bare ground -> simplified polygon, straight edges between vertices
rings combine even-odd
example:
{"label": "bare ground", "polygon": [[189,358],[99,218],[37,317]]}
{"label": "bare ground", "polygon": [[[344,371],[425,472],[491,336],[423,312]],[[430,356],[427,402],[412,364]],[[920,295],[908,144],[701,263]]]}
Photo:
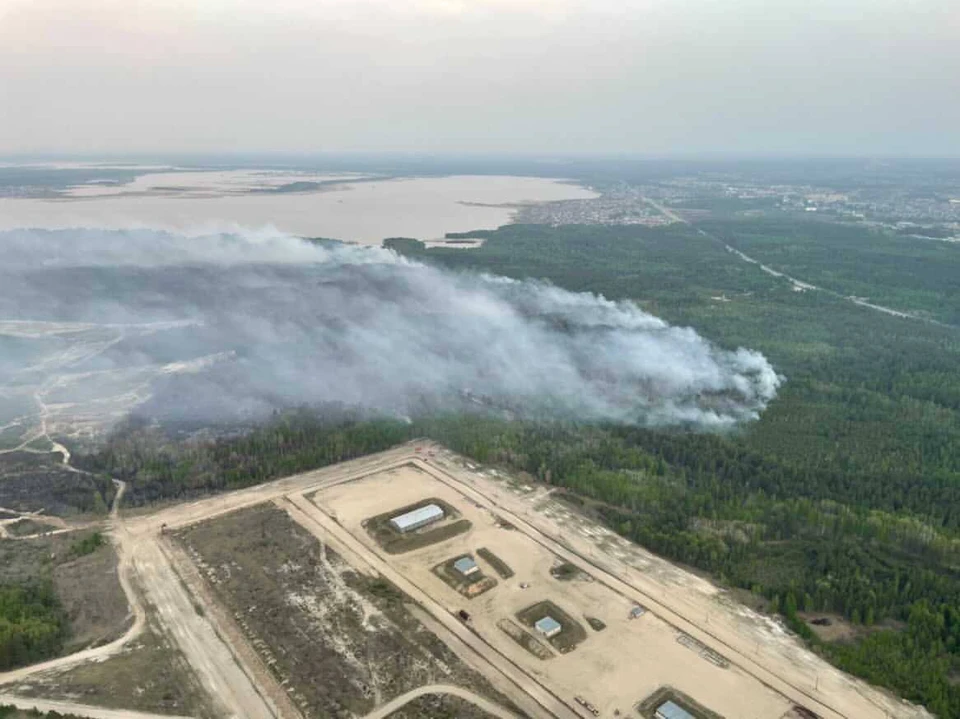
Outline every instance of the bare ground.
{"label": "bare ground", "polygon": [[[54,568],[53,579],[55,590],[67,614],[70,624],[70,636],[63,653],[69,653],[91,646],[99,646],[120,637],[132,621],[127,601],[117,576],[118,564],[116,553],[108,542],[91,553],[65,561]],[[81,537],[77,535],[68,535],[74,542]]]}
{"label": "bare ground", "polygon": [[825,714],[853,717],[930,717],[926,711],[843,673],[803,646],[777,622],[745,606],[707,580],[650,553],[573,510],[552,496],[549,489],[524,482],[494,468],[483,468],[435,445],[430,446],[437,454],[429,462],[456,477],[461,486],[479,490],[499,510],[509,508],[517,523],[527,524],[534,532],[576,552],[582,561],[603,572],[605,582],[628,584],[646,597],[647,608],[702,637],[707,644],[733,656],[738,664],[775,685],[798,703],[821,705],[825,701],[834,708]]}
{"label": "bare ground", "polygon": [[[265,706],[251,713],[252,702],[263,701],[265,684],[277,685],[266,670],[250,672],[241,648],[254,643],[264,664],[274,658],[267,642],[284,638],[254,636],[243,614],[238,616],[251,643],[235,632],[222,633],[223,623],[203,618],[223,614],[217,605],[187,577],[188,556],[163,538],[163,527],[189,527],[272,501],[278,503],[301,528],[336,551],[318,550],[317,562],[343,556],[353,568],[318,571],[326,583],[336,583],[338,575],[349,590],[372,603],[377,591],[393,592],[390,583],[364,593],[348,582],[349,573],[369,583],[378,572],[419,606],[398,605],[434,632],[464,660],[498,682],[507,677],[527,694],[513,700],[526,707],[531,699],[540,705],[527,711],[534,715],[580,716],[541,684],[559,679],[565,693],[583,678],[578,663],[591,658],[604,673],[602,683],[591,682],[591,695],[602,686],[610,690],[622,683],[610,676],[625,666],[632,673],[625,681],[636,702],[637,681],[662,670],[664,654],[671,654],[668,681],[692,682],[690,675],[709,671],[714,678],[752,676],[778,695],[823,707],[826,717],[924,717],[930,715],[843,674],[809,652],[775,623],[736,602],[713,585],[642,550],[550,498],[549,490],[525,485],[494,470],[481,468],[429,442],[429,460],[417,459],[422,441],[375,455],[209,499],[178,505],[115,524],[112,535],[121,548],[121,582],[139,619],[123,638],[108,646],[5,675],[7,682],[27,683],[44,670],[113,659],[139,637],[145,611],[130,586],[131,566],[143,582],[147,599],[156,600],[156,615],[188,659],[195,674],[240,717],[296,716]],[[588,606],[592,617],[599,598],[611,590],[629,602],[603,618],[618,622],[637,600],[649,610],[641,619],[621,624],[616,631],[590,635],[576,653],[543,664],[514,645],[498,653],[486,640],[502,645],[509,637],[463,624],[451,612],[462,606],[462,599],[428,569],[453,551],[470,551],[489,544],[509,560],[518,577],[505,582],[514,612],[531,602],[521,580],[537,587],[563,586],[556,598],[577,614]],[[401,556],[384,557],[360,525],[361,520],[400,502],[435,494],[436,481],[447,487],[441,493],[460,505],[475,521],[471,532]],[[368,719],[383,719],[422,695],[437,693],[436,683],[407,692],[371,712]],[[719,649],[732,664],[717,668],[679,642],[677,628],[705,649]],[[560,582],[548,570],[559,559],[577,566],[595,581]],[[503,708],[454,687],[452,693],[506,719]],[[382,474],[392,475],[390,497],[376,497]],[[413,484],[432,478],[429,485],[408,486],[408,467],[423,473]],[[360,485],[355,503],[337,488],[353,483]],[[279,622],[275,612],[266,605],[253,619]],[[757,705],[751,703],[749,711],[725,711],[725,716],[758,716]],[[494,594],[502,598],[504,586],[476,600],[486,605]],[[527,549],[518,556],[511,546],[522,539]],[[638,648],[646,653],[627,662],[622,658]],[[739,686],[716,696],[736,699]],[[704,684],[693,682],[693,693],[700,694]],[[649,636],[623,644],[638,632]],[[782,717],[767,708],[759,716]],[[618,644],[611,662],[608,643]],[[321,488],[314,504],[306,500]]]}
{"label": "bare ground", "polygon": [[[651,611],[639,620],[629,620],[632,598],[588,573],[577,558],[529,530],[524,519],[508,512],[503,505],[492,507],[479,494],[465,493],[458,483],[427,465],[415,462],[365,477],[361,481],[330,486],[312,495],[317,518],[332,529],[331,520],[375,553],[378,547],[364,529],[364,521],[389,507],[410,504],[423,497],[439,498],[457,509],[473,525],[469,532],[402,555],[381,555],[381,559],[451,615],[464,608],[470,613],[469,626],[501,666],[511,666],[513,675],[527,675],[553,697],[550,713],[578,717],[582,713],[574,698],[579,695],[596,704],[605,717],[625,712],[666,681],[674,680],[727,717],[779,717],[790,707],[787,699],[737,667],[722,666],[701,658],[677,641],[678,631]],[[436,575],[432,569],[442,560],[475,552],[478,547],[489,548],[496,556],[508,558],[515,575],[468,603]],[[533,637],[532,623],[548,614],[558,620],[564,629],[553,638]],[[607,632],[586,634],[585,615],[601,619],[608,627]],[[563,575],[579,579],[560,579],[551,571],[565,562],[575,566]],[[533,653],[534,642],[555,647],[545,651],[546,661]],[[508,621],[524,632],[513,635]]]}
{"label": "bare ground", "polygon": [[5,524],[7,532],[13,537],[21,538],[46,533],[52,529],[51,525],[43,523],[29,517],[23,517]]}
{"label": "bare ground", "polygon": [[60,453],[37,453],[26,451],[0,453],[0,507],[18,512],[32,512],[43,511],[47,514],[65,517],[81,515],[94,515],[105,516],[115,490],[110,480],[79,472],[63,464]]}
{"label": "bare ground", "polygon": [[271,505],[250,508],[188,528],[178,536],[221,601],[234,616],[252,644],[300,709],[308,715],[347,717],[365,715],[392,698],[423,685],[432,683],[459,684],[507,704],[482,678],[466,666],[410,613],[405,604],[410,600],[385,580],[358,572],[329,547],[292,521],[285,512]]}
{"label": "bare ground", "polygon": [[100,662],[87,662],[62,671],[47,672],[31,677],[20,684],[3,687],[3,691],[22,697],[60,700],[80,704],[169,715],[190,716],[199,719],[212,719],[215,715],[188,665],[180,654],[156,627],[150,627],[135,640],[129,643],[120,654]]}
{"label": "bare ground", "polygon": [[[6,557],[17,560],[5,567],[10,574],[22,577],[36,571],[52,578],[58,595],[70,620],[70,634],[61,659],[45,663],[50,669],[37,665],[37,671],[21,670],[8,673],[20,677],[0,685],[0,694],[69,703],[80,716],[88,716],[83,707],[91,707],[89,716],[99,716],[94,707],[167,715],[190,715],[198,719],[212,719],[215,715],[191,668],[157,620],[155,607],[146,608],[153,620],[138,627],[119,574],[120,568],[114,544],[106,542],[90,553],[77,557],[72,550],[89,532],[58,535],[35,540],[0,542],[0,552],[7,550]],[[73,662],[70,657],[96,653],[109,649],[108,645],[118,647],[115,651],[85,662]]]}

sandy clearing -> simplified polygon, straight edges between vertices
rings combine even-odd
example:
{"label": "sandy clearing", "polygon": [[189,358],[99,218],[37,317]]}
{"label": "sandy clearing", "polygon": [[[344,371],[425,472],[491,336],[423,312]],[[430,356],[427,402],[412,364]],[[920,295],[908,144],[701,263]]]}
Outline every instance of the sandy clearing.
{"label": "sandy clearing", "polygon": [[[801,642],[787,633],[777,622],[749,610],[710,583],[679,568],[614,534],[609,530],[558,505],[532,506],[508,482],[491,480],[488,476],[464,469],[468,462],[441,447],[430,445],[436,456],[431,459],[432,470],[438,469],[474,497],[490,501],[500,514],[508,512],[512,520],[555,544],[566,546],[557,552],[587,568],[606,573],[611,582],[624,584],[624,590],[638,592],[642,602],[658,606],[659,612],[724,655],[755,671],[780,689],[784,683],[794,688],[791,695],[797,702],[810,704],[812,698],[831,705],[833,714],[826,710],[825,716],[866,717],[929,718],[929,712],[844,673],[804,647]],[[577,530],[589,526],[589,534]]]}
{"label": "sandy clearing", "polygon": [[[736,666],[723,669],[703,659],[677,641],[678,631],[650,612],[639,620],[628,619],[632,601],[597,581],[559,581],[550,576],[550,568],[561,562],[560,556],[520,531],[499,527],[497,515],[437,479],[436,470],[407,466],[322,490],[314,499],[327,509],[342,527],[443,608],[450,617],[462,607],[471,613],[473,629],[485,643],[563,700],[572,709],[578,694],[595,704],[604,716],[627,712],[662,685],[672,685],[726,717],[780,717],[792,707],[791,701]],[[397,556],[384,555],[360,524],[365,518],[433,496],[455,506],[474,525],[470,531],[446,541]],[[521,647],[498,628],[498,622],[545,598],[552,601],[586,628],[586,616],[600,618],[608,628],[599,634],[588,629],[588,638],[572,652],[543,662]],[[484,546],[509,564],[516,574],[474,600],[467,600],[432,573],[433,565]]]}
{"label": "sandy clearing", "polygon": [[[629,577],[631,583],[646,588],[647,592],[718,633],[741,654],[754,657],[774,674],[805,682],[813,691],[819,682],[819,694],[849,706],[842,715],[850,717],[890,716],[905,717],[929,717],[924,710],[901,702],[872,687],[837,670],[807,650],[768,619],[754,614],[739,605],[727,606],[723,595],[711,584],[679,569],[618,537],[604,527],[583,520],[589,531],[588,537],[559,524],[559,519],[541,513],[505,482],[464,469],[466,461],[436,445],[428,445],[437,456],[430,459],[470,487],[478,486],[491,501],[510,507],[539,528],[553,534],[619,576]],[[220,497],[171,508],[140,520],[154,531],[161,521],[168,521],[172,525],[189,523],[295,492],[307,492],[327,485],[349,482],[420,456],[414,450],[414,446],[428,447],[423,441],[410,443],[389,451]],[[544,492],[534,491],[529,493],[542,507]],[[634,562],[656,571],[637,571]]]}
{"label": "sandy clearing", "polygon": [[515,691],[510,691],[510,696],[516,699],[523,710],[535,717],[557,717],[561,719],[577,719],[577,715],[559,699],[531,678],[525,677],[504,662],[502,657],[485,642],[428,595],[345,530],[334,520],[301,495],[294,495],[286,498],[281,504],[295,521],[322,540],[326,536],[333,536],[341,543],[351,548],[352,553],[361,557],[365,563],[371,566],[429,613],[442,628],[454,636],[477,657],[482,658],[486,664],[469,663],[475,667],[483,666],[483,672],[498,689],[512,683],[537,703],[522,699]]}
{"label": "sandy clearing", "polygon": [[[20,680],[36,672],[111,655],[140,632],[144,614],[130,582],[135,565],[148,595],[172,591],[174,596],[160,596],[168,610],[159,617],[181,630],[175,638],[201,676],[224,677],[223,665],[233,665],[227,697],[258,694],[254,675],[240,670],[230,646],[238,640],[220,635],[207,624],[209,645],[184,636],[200,619],[192,602],[211,604],[206,598],[191,597],[162,549],[162,526],[182,526],[276,499],[299,512],[304,523],[336,546],[344,558],[367,571],[375,569],[409,593],[432,617],[439,637],[495,674],[514,673],[509,681],[540,699],[551,693],[542,687],[556,682],[544,666],[557,664],[561,678],[574,675],[569,666],[579,655],[609,685],[608,674],[632,666],[618,654],[600,650],[608,640],[598,639],[608,632],[616,652],[636,652],[635,644],[649,642],[657,647],[656,663],[673,667],[666,674],[674,685],[691,668],[709,678],[708,689],[738,693],[743,685],[759,695],[788,695],[809,706],[811,695],[834,707],[821,712],[826,717],[910,719],[930,716],[923,709],[909,705],[839,671],[811,653],[774,622],[747,610],[708,582],[675,567],[592,522],[573,514],[537,487],[523,487],[497,471],[484,471],[433,443],[418,440],[382,453],[235,492],[165,509],[114,523],[110,534],[118,544],[121,580],[137,620],[124,636],[109,645],[1,675],[0,684]],[[625,628],[622,622],[590,637],[571,654],[539,663],[519,649],[498,650],[454,619],[448,609],[467,602],[429,572],[429,561],[464,542],[471,544],[472,531],[518,572],[529,572],[537,581],[529,590],[520,590],[517,577],[469,604],[480,606],[499,594],[510,607],[521,604],[519,598],[554,580],[543,574],[541,563],[524,557],[558,555],[590,571],[599,581],[564,589],[555,601],[574,612],[586,601],[594,617],[600,605],[613,622],[629,596],[641,598],[652,611]],[[418,498],[416,482],[431,487],[428,496],[451,496],[477,528],[455,540],[394,558],[381,558],[358,523],[371,506],[385,504],[381,512]],[[713,666],[672,639],[670,625],[681,626],[729,659],[734,665],[725,671]],[[535,716],[578,717],[561,701],[548,712],[525,695],[518,705]],[[492,524],[492,510],[519,528],[511,533]],[[782,716],[734,709],[727,719]],[[419,469],[414,483],[399,482],[411,463]],[[637,686],[645,679],[634,671],[616,680]],[[393,483],[390,495],[374,490],[370,480]],[[336,514],[336,521],[304,497],[319,489],[318,506]],[[596,704],[602,699],[595,690],[585,697]],[[780,696],[769,706],[775,712],[785,699]],[[432,454],[428,465],[416,446]],[[758,691],[751,683],[768,686]],[[517,535],[505,541],[499,535]]]}

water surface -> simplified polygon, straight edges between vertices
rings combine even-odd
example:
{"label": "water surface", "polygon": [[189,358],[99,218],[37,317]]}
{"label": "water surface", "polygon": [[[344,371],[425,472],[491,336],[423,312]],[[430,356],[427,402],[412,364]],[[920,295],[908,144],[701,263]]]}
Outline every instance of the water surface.
{"label": "water surface", "polygon": [[[345,175],[316,175],[244,170],[231,171],[150,173],[122,185],[89,184],[72,188],[56,198],[0,198],[0,229],[27,227],[55,229],[86,227],[110,229],[145,227],[197,234],[214,231],[269,228],[302,236],[332,238],[377,245],[386,237],[402,236],[435,241],[448,232],[495,228],[510,222],[520,204],[595,197],[596,193],[574,184],[549,178],[502,176],[460,176],[377,179]],[[291,182],[317,183],[312,191],[278,193],[277,189]]]}

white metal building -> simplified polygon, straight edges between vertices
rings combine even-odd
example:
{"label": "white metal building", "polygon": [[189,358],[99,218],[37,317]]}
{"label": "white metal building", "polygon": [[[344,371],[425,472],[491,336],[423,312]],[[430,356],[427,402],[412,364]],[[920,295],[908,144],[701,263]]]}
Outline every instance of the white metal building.
{"label": "white metal building", "polygon": [[406,513],[392,518],[390,522],[394,529],[402,533],[409,532],[444,518],[444,511],[438,504],[429,504],[422,507],[417,508]]}

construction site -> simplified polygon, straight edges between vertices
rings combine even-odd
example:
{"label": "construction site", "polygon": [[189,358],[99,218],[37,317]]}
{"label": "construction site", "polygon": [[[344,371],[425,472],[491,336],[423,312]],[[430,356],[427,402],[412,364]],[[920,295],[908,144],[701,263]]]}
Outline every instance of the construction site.
{"label": "construction site", "polygon": [[[199,717],[394,717],[417,716],[693,719],[850,719],[925,716],[921,711],[832,668],[768,620],[734,604],[713,585],[645,552],[554,499],[549,488],[473,464],[437,445],[423,442],[247,489],[128,517],[114,512],[109,531],[120,555],[119,576],[136,621],[114,642],[40,665],[0,674],[0,703],[42,707],[35,686],[55,685],[58,673],[121,656],[150,626],[176,649],[209,701]],[[81,716],[113,716],[108,711],[61,699],[55,706]]]}
{"label": "construction site", "polygon": [[[627,716],[660,687],[670,686],[726,717],[780,717],[792,710],[791,702],[730,662],[683,643],[677,629],[649,611],[635,619],[636,597],[593,576],[588,565],[574,581],[558,580],[550,570],[566,562],[581,564],[585,559],[569,557],[562,547],[538,532],[527,531],[522,519],[506,513],[470,487],[459,482],[433,464],[415,459],[396,468],[366,476],[362,481],[339,484],[308,495],[310,517],[334,519],[346,541],[360,543],[363,554],[378,554],[396,572],[449,614],[466,613],[465,625],[498,661],[525,675],[556,702],[565,704],[576,714],[582,714],[588,702],[602,716]],[[447,537],[443,529],[454,519],[448,513],[434,512],[429,520],[410,531],[422,535],[424,547],[400,554],[387,554],[370,529],[371,517],[401,517],[425,507],[436,506],[437,498],[471,524],[469,530],[431,543],[430,536]],[[470,597],[435,570],[456,557],[474,556],[480,547],[507,562],[514,575],[486,591]],[[477,574],[494,575],[496,570],[479,557]],[[608,629],[590,630],[586,617],[598,618]]]}

